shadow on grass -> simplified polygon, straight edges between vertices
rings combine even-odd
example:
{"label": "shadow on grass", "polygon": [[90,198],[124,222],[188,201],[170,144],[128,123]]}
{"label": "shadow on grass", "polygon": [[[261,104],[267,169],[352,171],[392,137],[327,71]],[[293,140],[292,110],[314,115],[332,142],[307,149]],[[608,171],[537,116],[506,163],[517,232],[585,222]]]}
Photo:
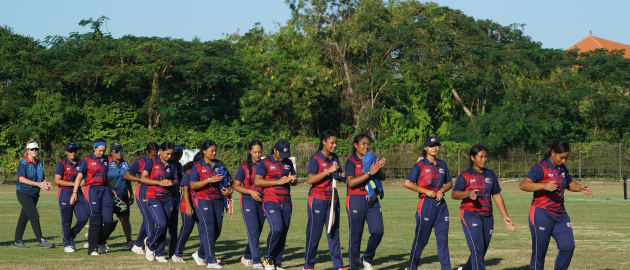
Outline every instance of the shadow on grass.
{"label": "shadow on grass", "polygon": [[[389,265],[382,267],[378,267],[378,269],[403,269],[408,266],[409,260],[409,253],[405,253],[401,254],[390,255],[385,257],[376,257],[372,263],[375,266],[390,262],[399,262],[393,265]],[[420,258],[418,266],[425,264],[439,262],[439,259],[437,255],[431,255],[433,256],[423,257]]]}
{"label": "shadow on grass", "polygon": [[[32,238],[32,239],[23,240],[24,243],[29,247],[38,247],[40,241],[35,240],[37,239]],[[60,237],[56,236],[44,236],[44,238],[48,240],[57,246],[59,246],[59,244],[55,242],[55,239],[59,238],[60,243],[62,240]],[[8,241],[0,242],[0,246],[4,246],[4,245],[13,247],[12,246],[15,240],[12,240]]]}
{"label": "shadow on grass", "polygon": [[521,266],[508,268],[504,268],[504,270],[526,270],[530,269],[530,265],[523,265]]}

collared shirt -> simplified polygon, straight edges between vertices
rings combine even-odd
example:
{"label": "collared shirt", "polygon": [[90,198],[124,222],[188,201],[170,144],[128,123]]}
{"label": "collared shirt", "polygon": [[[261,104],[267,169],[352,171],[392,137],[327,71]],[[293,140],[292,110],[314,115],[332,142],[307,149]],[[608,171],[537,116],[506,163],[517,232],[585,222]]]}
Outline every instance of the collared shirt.
{"label": "collared shirt", "polygon": [[[277,161],[271,154],[269,156],[261,161],[256,168],[256,175],[261,176],[267,181],[279,179],[290,174],[296,175],[291,159],[284,159],[281,161]],[[263,202],[271,202],[286,205],[291,205],[290,183],[283,184],[285,185],[268,187],[263,188],[264,197],[263,198]]]}
{"label": "collared shirt", "polygon": [[[128,170],[129,174],[130,174],[137,177],[141,177],[141,172],[144,168],[147,160],[151,159],[146,155],[144,155],[136,159],[132,165]],[[141,200],[146,198],[147,185],[142,183],[138,180],[136,188],[135,193],[136,200],[137,199]]]}
{"label": "collared shirt", "polygon": [[[190,174],[190,182],[197,181],[202,181],[214,176],[220,171],[222,167],[225,168],[225,164],[219,160],[214,160],[214,166],[204,160],[206,159],[202,159],[194,164]],[[228,172],[227,175],[224,175],[224,180],[220,182],[217,182],[206,185],[200,189],[195,190],[194,200],[215,200],[222,199],[221,186],[223,181],[230,180],[231,177]]]}
{"label": "collared shirt", "polygon": [[[168,162],[165,166],[158,155],[155,158],[147,160],[143,171],[148,171],[150,179],[159,181],[164,179],[173,180],[179,180],[176,165],[172,162]],[[147,198],[163,198],[168,197],[174,195],[172,189],[158,185],[148,185],[146,194]]]}
{"label": "collared shirt", "polygon": [[[339,164],[338,157],[333,153],[330,154],[330,157],[325,156],[322,151],[318,151],[310,158],[307,170],[308,174],[318,174],[325,171],[331,167],[335,164]],[[312,185],[309,191],[309,197],[311,197],[323,200],[332,200],[332,177],[328,175],[318,182]]]}
{"label": "collared shirt", "polygon": [[80,168],[85,180],[85,185],[96,185],[100,186],[107,185],[107,178],[108,160],[106,156],[98,158],[92,153],[81,160]]}
{"label": "collared shirt", "polygon": [[[363,163],[362,159],[358,157],[358,156],[355,152],[346,160],[344,173],[346,177],[351,176],[355,177],[359,177],[363,175]],[[347,187],[347,195],[368,195],[368,191],[366,189],[366,185],[368,182],[367,180],[362,183],[354,187]]]}
{"label": "collared shirt", "polygon": [[[81,170],[80,161],[73,162],[66,157],[61,161],[57,164],[55,172],[56,175],[60,175],[63,181],[70,182],[74,183],[77,175]],[[74,187],[66,186],[59,186],[59,189],[69,189]]]}
{"label": "collared shirt", "polygon": [[127,182],[124,178],[125,173],[129,170],[129,164],[123,159],[118,163],[112,159],[114,158],[109,157],[109,165],[107,174],[108,182],[116,194],[120,198],[127,197]]}
{"label": "collared shirt", "polygon": [[264,192],[263,191],[263,188],[254,184],[254,179],[256,172],[256,168],[258,165],[258,163],[252,161],[251,169],[251,173],[249,170],[247,163],[247,161],[244,161],[238,168],[234,179],[242,182],[245,189],[254,190],[260,193]]}
{"label": "collared shirt", "polygon": [[500,193],[501,189],[496,176],[493,171],[486,169],[481,173],[472,168],[463,171],[458,177],[453,188],[454,191],[466,191],[476,189],[478,190],[476,200],[471,200],[468,198],[463,198],[460,208],[462,210],[478,214],[482,216],[492,216],[492,203],[491,199],[492,195]]}
{"label": "collared shirt", "polygon": [[[439,159],[436,159],[438,165],[435,165],[425,158],[415,164],[407,175],[406,179],[424,188],[437,192],[444,184],[452,181],[448,168],[445,162]],[[419,194],[419,198],[425,198],[426,196],[424,193]]]}
{"label": "collared shirt", "polygon": [[531,179],[533,182],[540,183],[555,182],[557,186],[557,189],[553,191],[541,190],[535,191],[532,202],[532,206],[545,210],[557,217],[564,215],[566,211],[564,207],[564,192],[569,186],[572,181],[572,179],[567,169],[564,165],[558,166],[554,166],[550,159],[548,158],[538,164],[534,165],[527,174],[527,178]]}
{"label": "collared shirt", "polygon": [[[24,177],[32,181],[37,182],[41,182],[45,180],[44,170],[43,165],[39,160],[30,160],[26,155],[18,165],[17,171],[18,177]],[[27,184],[19,182],[15,185],[17,190],[29,195],[34,196],[39,195],[40,188],[36,186],[27,185]]]}

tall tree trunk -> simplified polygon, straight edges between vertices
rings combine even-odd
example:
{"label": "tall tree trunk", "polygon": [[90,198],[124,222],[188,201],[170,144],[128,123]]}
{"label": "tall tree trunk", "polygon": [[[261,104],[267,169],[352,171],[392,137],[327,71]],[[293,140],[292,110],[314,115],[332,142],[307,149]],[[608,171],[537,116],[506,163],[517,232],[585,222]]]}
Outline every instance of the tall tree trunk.
{"label": "tall tree trunk", "polygon": [[456,100],[461,106],[468,117],[474,122],[474,117],[472,113],[469,109],[464,103],[462,99],[460,97],[457,92],[454,88],[450,88],[452,89],[450,90],[452,94]]}
{"label": "tall tree trunk", "polygon": [[153,76],[153,80],[151,86],[151,92],[147,106],[148,127],[147,128],[151,131],[158,126],[159,118],[156,108],[155,110],[155,103],[159,93],[159,75],[158,71],[154,71]]}

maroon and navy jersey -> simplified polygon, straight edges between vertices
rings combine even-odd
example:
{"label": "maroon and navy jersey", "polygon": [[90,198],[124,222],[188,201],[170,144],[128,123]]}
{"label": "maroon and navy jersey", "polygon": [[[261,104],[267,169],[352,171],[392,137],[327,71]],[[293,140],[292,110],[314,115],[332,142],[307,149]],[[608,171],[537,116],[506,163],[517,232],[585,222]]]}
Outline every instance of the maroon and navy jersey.
{"label": "maroon and navy jersey", "polygon": [[572,180],[567,169],[564,165],[557,167],[553,165],[549,158],[536,165],[534,165],[528,173],[526,177],[534,182],[539,183],[555,182],[557,186],[557,189],[553,191],[541,190],[535,191],[532,203],[532,206],[545,210],[557,217],[566,214],[566,211],[564,207],[564,192],[569,186]]}
{"label": "maroon and navy jersey", "polygon": [[[256,175],[262,176],[266,180],[276,180],[281,178],[290,174],[296,174],[291,160],[284,158],[282,162],[278,161],[271,155],[259,162],[256,168]],[[290,184],[288,183],[280,186],[275,186],[263,188],[263,202],[271,202],[286,205],[291,205]]]}
{"label": "maroon and navy jersey", "polygon": [[460,173],[454,185],[453,190],[456,191],[465,191],[477,189],[477,200],[472,200],[468,198],[463,199],[459,209],[465,211],[475,213],[481,216],[492,216],[492,203],[491,199],[492,195],[500,193],[501,189],[496,176],[492,170],[485,169],[480,173],[472,168],[470,168]]}
{"label": "maroon and navy jersey", "polygon": [[[448,168],[445,162],[437,158],[437,166],[432,163],[425,158],[413,165],[411,170],[405,178],[416,184],[421,187],[437,192],[444,184],[452,181]],[[423,193],[419,193],[419,198],[424,198],[427,196]]]}
{"label": "maroon and navy jersey", "polygon": [[256,168],[258,164],[259,163],[252,162],[252,167],[250,172],[247,165],[247,161],[244,161],[238,168],[234,179],[242,182],[244,187],[245,188],[251,190],[257,191],[258,193],[262,194],[263,190],[263,188],[254,184],[254,178],[256,174]]}
{"label": "maroon and navy jersey", "polygon": [[[146,160],[145,166],[143,170],[148,172],[150,179],[158,181],[166,179],[171,180],[178,180],[178,176],[177,167],[174,162],[167,162],[166,166],[161,161],[159,156],[154,157],[156,158]],[[175,195],[170,187],[165,187],[158,185],[147,185],[146,198],[163,198]]]}
{"label": "maroon and navy jersey", "polygon": [[[61,180],[68,182],[74,183],[75,180],[77,175],[80,170],[80,162],[78,161],[73,163],[67,158],[63,159],[65,160],[60,161],[57,165],[55,172],[55,174],[62,176]],[[59,189],[70,189],[74,187],[68,186],[59,186]]]}
{"label": "maroon and navy jersey", "polygon": [[78,172],[84,174],[85,184],[87,185],[104,186],[108,186],[107,179],[108,160],[106,156],[100,157],[102,158],[97,158],[94,154],[90,154],[82,159],[79,166],[81,170]]}
{"label": "maroon and navy jersey", "polygon": [[[146,163],[146,161],[150,158],[146,155],[143,156],[135,160],[134,162],[127,172],[128,172],[132,175],[137,177],[141,177],[141,172],[144,168]],[[142,199],[146,197],[147,185],[142,183],[138,180],[135,193],[136,199]]]}
{"label": "maroon and navy jersey", "polygon": [[[218,173],[217,172],[221,166],[226,166],[219,160],[214,160],[214,166],[206,162],[205,159],[201,159],[200,161],[196,162],[191,170],[189,181],[191,182],[196,181],[202,181],[214,176]],[[222,194],[220,188],[220,182],[214,182],[216,183],[211,183],[199,189],[195,190],[194,197],[193,195],[194,200],[214,200],[223,199]]]}
{"label": "maroon and navy jersey", "polygon": [[[339,164],[338,158],[335,153],[331,153],[330,157],[326,157],[320,150],[310,158],[308,165],[308,174],[318,174],[323,172],[335,164]],[[332,200],[332,177],[328,175],[318,182],[312,185],[309,191],[309,197],[316,198],[322,200]]]}
{"label": "maroon and navy jersey", "polygon": [[[346,177],[351,176],[355,177],[359,177],[363,175],[363,163],[362,159],[358,158],[357,153],[353,153],[346,161],[345,168],[344,172]],[[364,182],[354,187],[347,187],[347,195],[368,195],[368,191],[366,189],[366,185],[368,181],[364,181]]]}

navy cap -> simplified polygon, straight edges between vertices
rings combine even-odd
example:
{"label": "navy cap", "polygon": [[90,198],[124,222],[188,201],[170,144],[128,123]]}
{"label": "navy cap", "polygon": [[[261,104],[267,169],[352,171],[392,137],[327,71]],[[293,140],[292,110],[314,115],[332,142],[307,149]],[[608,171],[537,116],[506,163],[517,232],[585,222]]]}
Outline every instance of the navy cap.
{"label": "navy cap", "polygon": [[70,152],[72,150],[76,151],[78,149],[78,145],[76,143],[72,142],[68,142],[65,146],[64,148],[65,150]]}
{"label": "navy cap", "polygon": [[441,145],[438,139],[434,136],[430,136],[426,138],[423,145],[425,147],[432,147],[437,145]]}
{"label": "navy cap", "polygon": [[278,151],[281,158],[286,159],[290,157],[291,157],[290,148],[290,143],[285,139],[280,139],[275,143],[274,148]]}
{"label": "navy cap", "polygon": [[123,153],[123,148],[121,144],[117,142],[113,143],[110,147],[110,151],[112,152],[119,153]]}

